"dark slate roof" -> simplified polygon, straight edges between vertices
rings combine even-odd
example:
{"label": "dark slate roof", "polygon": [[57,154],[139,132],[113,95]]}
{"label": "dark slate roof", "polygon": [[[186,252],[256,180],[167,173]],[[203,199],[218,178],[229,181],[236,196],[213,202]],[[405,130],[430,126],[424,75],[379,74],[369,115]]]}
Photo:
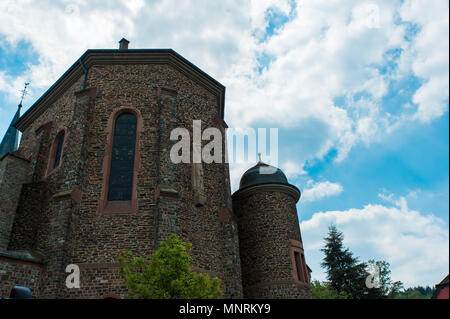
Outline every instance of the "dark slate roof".
{"label": "dark slate roof", "polygon": [[281,184],[290,185],[284,173],[278,168],[269,165],[262,162],[258,162],[257,164],[246,171],[243,175],[240,181],[240,190],[248,187],[253,186],[267,184]]}
{"label": "dark slate roof", "polygon": [[0,144],[0,158],[1,158],[8,153],[10,153],[16,151],[18,147],[18,131],[14,126],[20,117],[20,113],[21,105],[19,105],[18,109],[13,118]]}
{"label": "dark slate roof", "polygon": [[264,163],[260,160],[257,164],[246,171],[241,178],[239,189],[233,193],[232,197],[237,199],[243,196],[246,196],[254,191],[258,192],[261,191],[281,191],[286,192],[294,198],[297,203],[301,195],[300,191],[296,186],[289,183],[287,178],[281,169]]}

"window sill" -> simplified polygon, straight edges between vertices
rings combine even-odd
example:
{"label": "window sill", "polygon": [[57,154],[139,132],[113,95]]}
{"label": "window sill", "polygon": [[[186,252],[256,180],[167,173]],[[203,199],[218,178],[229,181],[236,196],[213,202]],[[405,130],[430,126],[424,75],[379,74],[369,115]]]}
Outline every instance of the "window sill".
{"label": "window sill", "polygon": [[102,215],[111,215],[128,214],[132,214],[137,212],[137,202],[133,200],[129,200],[131,201],[111,201],[107,202],[101,207],[100,208],[99,214]]}
{"label": "window sill", "polygon": [[44,179],[47,179],[48,178],[55,173],[60,170],[60,169],[62,165],[62,161],[58,166],[47,172],[46,173]]}

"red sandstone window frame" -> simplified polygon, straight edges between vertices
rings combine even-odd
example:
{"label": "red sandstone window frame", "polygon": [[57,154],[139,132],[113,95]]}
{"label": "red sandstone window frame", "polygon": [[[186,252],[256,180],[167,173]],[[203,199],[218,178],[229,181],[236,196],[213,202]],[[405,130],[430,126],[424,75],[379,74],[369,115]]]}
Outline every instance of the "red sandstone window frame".
{"label": "red sandstone window frame", "polygon": [[[47,167],[45,177],[46,178],[52,174],[56,171],[62,166],[63,160],[64,151],[67,139],[67,130],[65,127],[59,129],[58,132],[52,142],[50,149],[47,163]],[[58,166],[54,167],[56,154],[60,138],[63,133],[64,136],[63,143],[62,147]]]}
{"label": "red sandstone window frame", "polygon": [[[294,281],[302,283],[309,283],[310,281],[308,269],[307,269],[304,256],[304,252],[302,242],[295,240],[291,239],[290,242],[291,246],[290,250],[290,254],[292,262],[292,276],[294,280]],[[301,264],[298,264],[295,258],[295,253],[299,253],[299,263]],[[304,278],[299,278],[298,275],[297,267],[298,267],[301,273],[299,274]]]}
{"label": "red sandstone window frame", "polygon": [[[123,214],[137,213],[137,189],[138,173],[140,166],[140,134],[142,130],[142,117],[140,113],[136,108],[128,107],[122,107],[113,111],[108,120],[107,131],[107,138],[106,153],[103,162],[102,170],[103,176],[102,191],[98,206],[98,212],[100,215]],[[124,113],[131,113],[135,115],[137,120],[136,137],[135,151],[132,188],[132,196],[131,200],[125,201],[108,201],[109,181],[110,175],[112,151],[114,140],[114,129],[117,118]]]}

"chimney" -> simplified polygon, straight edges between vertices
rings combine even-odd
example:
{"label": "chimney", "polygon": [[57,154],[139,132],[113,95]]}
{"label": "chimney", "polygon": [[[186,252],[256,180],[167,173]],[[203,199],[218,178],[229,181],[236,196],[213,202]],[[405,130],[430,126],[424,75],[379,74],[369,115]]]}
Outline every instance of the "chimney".
{"label": "chimney", "polygon": [[119,50],[128,50],[128,44],[131,42],[124,38],[122,38],[119,42]]}

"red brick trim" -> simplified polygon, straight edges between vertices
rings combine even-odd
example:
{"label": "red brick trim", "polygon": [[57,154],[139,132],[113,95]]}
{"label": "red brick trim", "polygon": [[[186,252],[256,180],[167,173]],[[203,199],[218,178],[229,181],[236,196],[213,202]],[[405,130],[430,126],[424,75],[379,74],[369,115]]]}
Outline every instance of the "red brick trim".
{"label": "red brick trim", "polygon": [[69,200],[70,199],[77,203],[81,203],[81,192],[79,189],[75,189],[71,191],[58,193],[53,196],[54,201],[58,202],[59,201]]}
{"label": "red brick trim", "polygon": [[36,135],[40,134],[42,131],[46,131],[47,133],[50,132],[51,128],[52,128],[53,122],[51,121],[49,122],[48,122],[40,126],[35,132]]}
{"label": "red brick trim", "polygon": [[302,242],[297,240],[291,239],[290,242],[291,246],[298,248],[302,250],[303,250],[303,247]]}
{"label": "red brick trim", "polygon": [[[68,137],[67,130],[65,127],[61,127],[63,128],[58,129],[58,132],[53,140],[50,150],[47,163],[47,167],[45,175],[45,179],[56,171],[59,170],[62,165],[65,146]],[[55,161],[55,157],[59,140],[60,135],[64,133],[64,139],[60,157],[59,165],[57,167],[53,168]]]}
{"label": "red brick trim", "polygon": [[93,88],[89,88],[84,90],[78,91],[74,93],[77,99],[82,97],[84,96],[88,96],[94,99],[96,98],[97,88],[95,87]]}
{"label": "red brick trim", "polygon": [[178,93],[177,90],[170,88],[166,87],[162,87],[160,91],[161,96],[162,94],[171,96],[176,97]]}
{"label": "red brick trim", "polygon": [[[136,108],[130,107],[120,107],[114,111],[109,117],[107,131],[108,133],[106,149],[106,153],[104,158],[102,170],[103,174],[103,178],[102,191],[98,207],[98,213],[101,215],[106,215],[136,213],[138,209],[137,204],[137,187],[138,173],[140,166],[140,135],[143,125],[143,121],[140,112]],[[137,120],[136,139],[133,180],[132,193],[132,199],[129,201],[108,202],[107,198],[111,163],[111,158],[113,143],[115,122],[118,116],[126,112],[130,112],[136,115]]]}
{"label": "red brick trim", "polygon": [[[292,266],[292,276],[295,282],[299,284],[305,284],[309,283],[310,280],[309,275],[304,258],[304,252],[302,242],[292,239],[290,241],[291,246],[290,247],[290,254]],[[295,252],[299,253],[300,257],[300,263],[299,268],[300,266],[301,275],[305,278],[298,278],[297,267],[296,269],[297,263],[295,259]]]}

